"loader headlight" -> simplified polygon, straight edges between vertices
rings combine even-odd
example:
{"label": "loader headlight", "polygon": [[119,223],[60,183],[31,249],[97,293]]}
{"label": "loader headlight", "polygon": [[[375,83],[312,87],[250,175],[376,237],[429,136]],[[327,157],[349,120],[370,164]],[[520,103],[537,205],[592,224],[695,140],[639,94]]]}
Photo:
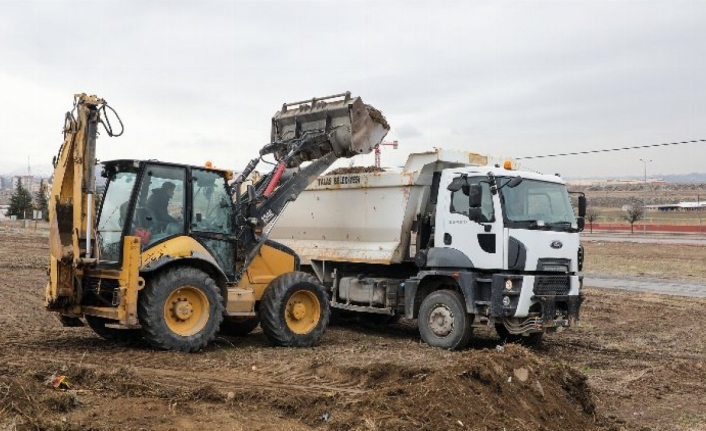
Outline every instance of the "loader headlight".
{"label": "loader headlight", "polygon": [[504,296],[502,301],[504,306],[508,307],[511,303],[510,297],[506,296]]}
{"label": "loader headlight", "polygon": [[506,290],[511,291],[513,287],[513,284],[512,279],[506,279],[505,284],[505,288]]}

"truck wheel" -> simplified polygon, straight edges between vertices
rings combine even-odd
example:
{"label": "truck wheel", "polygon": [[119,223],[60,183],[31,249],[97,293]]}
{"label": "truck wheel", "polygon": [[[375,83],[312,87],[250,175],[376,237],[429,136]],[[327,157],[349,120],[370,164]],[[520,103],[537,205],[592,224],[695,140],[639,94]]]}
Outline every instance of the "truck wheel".
{"label": "truck wheel", "polygon": [[152,279],[140,293],[138,312],[144,338],[154,347],[165,350],[177,350],[187,352],[195,352],[205,347],[217,332],[223,318],[223,300],[214,280],[201,270],[190,267],[176,267],[165,271]]}
{"label": "truck wheel", "polygon": [[330,312],[328,297],[323,287],[315,277],[301,272],[291,272],[279,276],[270,283],[262,297],[259,310],[261,326],[265,334],[272,343],[278,346],[293,347],[309,347],[317,344],[322,336],[329,322]]}
{"label": "truck wheel", "polygon": [[469,343],[472,333],[472,317],[466,313],[465,304],[460,293],[450,290],[438,290],[428,295],[423,301],[420,308],[418,319],[418,324],[421,337],[423,341],[431,346],[452,350],[462,349]]}
{"label": "truck wheel", "polygon": [[105,318],[94,316],[86,315],[85,318],[88,325],[97,335],[104,339],[109,341],[128,342],[137,340],[141,338],[141,329],[117,328],[111,327],[106,325],[116,322]]}
{"label": "truck wheel", "polygon": [[255,318],[239,318],[229,317],[225,316],[220,326],[219,332],[224,335],[231,336],[244,336],[250,334],[259,324],[259,319]]}
{"label": "truck wheel", "polygon": [[534,346],[538,345],[541,341],[543,337],[544,333],[542,332],[535,332],[525,336],[517,334],[511,334],[507,329],[504,324],[496,324],[495,327],[496,332],[503,342],[508,343],[520,344],[527,346]]}

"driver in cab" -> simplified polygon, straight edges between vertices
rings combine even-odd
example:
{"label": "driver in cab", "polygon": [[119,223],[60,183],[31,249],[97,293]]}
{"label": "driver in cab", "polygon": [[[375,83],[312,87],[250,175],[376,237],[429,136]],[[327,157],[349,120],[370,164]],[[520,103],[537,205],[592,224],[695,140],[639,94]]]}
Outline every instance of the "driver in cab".
{"label": "driver in cab", "polygon": [[164,182],[160,188],[153,189],[151,194],[147,201],[147,206],[155,219],[156,225],[165,226],[169,223],[180,223],[180,220],[170,215],[168,211],[168,205],[174,194],[176,186],[171,182]]}

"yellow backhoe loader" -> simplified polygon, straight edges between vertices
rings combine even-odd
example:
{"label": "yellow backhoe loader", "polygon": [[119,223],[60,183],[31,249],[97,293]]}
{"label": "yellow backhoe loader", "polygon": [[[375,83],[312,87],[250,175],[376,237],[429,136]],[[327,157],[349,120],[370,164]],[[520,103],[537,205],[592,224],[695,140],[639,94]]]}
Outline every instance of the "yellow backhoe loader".
{"label": "yellow backhoe loader", "polygon": [[[101,98],[81,94],[74,96],[74,109],[65,116],[64,141],[54,162],[54,174],[50,202],[50,279],[45,292],[46,309],[57,313],[64,326],[83,326],[84,321],[99,335],[109,340],[141,336],[158,349],[194,352],[203,348],[220,331],[237,336],[251,332],[259,324],[273,345],[303,347],[317,344],[330,320],[327,294],[316,278],[298,271],[299,259],[291,249],[268,239],[268,232],[289,203],[337,159],[371,152],[390,129],[381,112],[346,93],[287,104],[273,116],[271,140],[235,179],[232,171],[151,160],[116,160],[101,163],[106,188],[96,200],[96,143],[100,123],[109,136],[116,136],[109,118],[123,126],[116,112]],[[254,183],[244,186],[247,178],[264,158],[274,158],[274,169]]]}

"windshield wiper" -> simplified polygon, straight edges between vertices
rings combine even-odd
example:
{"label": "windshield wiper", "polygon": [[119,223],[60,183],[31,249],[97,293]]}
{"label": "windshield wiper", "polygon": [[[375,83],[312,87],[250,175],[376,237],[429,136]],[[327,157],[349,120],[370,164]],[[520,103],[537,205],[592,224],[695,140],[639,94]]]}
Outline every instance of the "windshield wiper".
{"label": "windshield wiper", "polygon": [[577,231],[577,228],[575,228],[573,223],[568,221],[555,221],[557,222],[553,222],[547,223],[547,226],[552,227],[568,227],[570,232],[571,231]]}

